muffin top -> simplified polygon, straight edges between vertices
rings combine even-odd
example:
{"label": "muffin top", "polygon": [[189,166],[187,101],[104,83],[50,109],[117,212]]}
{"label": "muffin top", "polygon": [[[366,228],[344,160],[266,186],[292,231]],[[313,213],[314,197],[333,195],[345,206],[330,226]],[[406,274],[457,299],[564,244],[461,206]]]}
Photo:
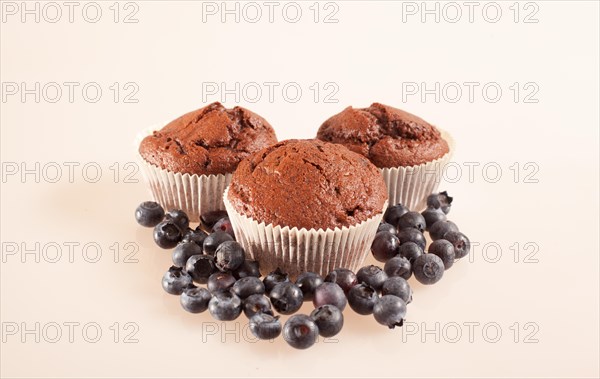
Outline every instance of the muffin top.
{"label": "muffin top", "polygon": [[448,143],[442,138],[440,133],[435,127],[418,117],[405,111],[378,103],[373,103],[369,108],[355,108],[349,107],[325,121],[318,130],[317,138],[325,141],[342,144],[348,148],[366,157],[379,168],[419,165],[440,158],[449,151]]}
{"label": "muffin top", "polygon": [[142,140],[139,149],[140,154],[147,162],[169,171],[200,175],[221,174],[233,172],[241,160],[256,151],[277,142],[275,132],[269,123],[258,115],[244,108],[236,106],[232,109],[227,109],[221,104],[217,102],[181,116]]}
{"label": "muffin top", "polygon": [[382,176],[378,169],[364,157],[351,151],[340,145],[332,144],[317,140],[286,140],[259,151],[241,162],[232,178],[227,198],[237,211],[257,221],[275,225],[311,229],[323,229],[355,225],[381,213],[388,195]]}

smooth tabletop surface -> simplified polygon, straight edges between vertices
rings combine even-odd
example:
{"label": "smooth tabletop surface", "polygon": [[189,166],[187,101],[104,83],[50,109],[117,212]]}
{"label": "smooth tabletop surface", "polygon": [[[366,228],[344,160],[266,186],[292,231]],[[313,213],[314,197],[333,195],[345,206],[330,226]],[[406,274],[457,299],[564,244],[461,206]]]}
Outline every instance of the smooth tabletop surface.
{"label": "smooth tabletop surface", "polygon": [[[0,36],[2,99],[0,104],[2,177],[1,210],[0,375],[6,377],[599,377],[599,282],[598,125],[599,3],[592,1],[481,2],[475,4],[435,2],[237,2],[152,1],[76,3],[72,6],[59,3],[2,1]],[[365,107],[375,101],[405,109],[452,133],[457,148],[440,186],[455,198],[450,216],[472,240],[472,254],[456,263],[435,286],[424,286],[411,279],[414,295],[404,327],[390,330],[346,308],[343,332],[304,351],[293,350],[283,340],[257,341],[249,331],[245,317],[222,324],[207,314],[186,314],[176,297],[164,293],[159,284],[172,259],[152,242],[152,231],[135,224],[134,207],[150,197],[139,170],[132,141],[138,131],[215,101],[246,107],[268,119],[281,139],[313,137],[322,121],[348,106]],[[300,312],[311,312],[311,304],[306,303]]]}

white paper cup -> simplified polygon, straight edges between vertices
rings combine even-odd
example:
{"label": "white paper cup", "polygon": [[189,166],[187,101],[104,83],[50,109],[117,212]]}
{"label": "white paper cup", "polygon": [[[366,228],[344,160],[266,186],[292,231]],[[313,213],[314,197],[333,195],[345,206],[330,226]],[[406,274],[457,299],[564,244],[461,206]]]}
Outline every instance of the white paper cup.
{"label": "white paper cup", "polygon": [[442,137],[449,145],[449,152],[440,158],[423,164],[414,166],[386,168],[380,169],[388,190],[389,204],[394,205],[400,203],[407,207],[413,211],[421,211],[425,209],[427,196],[432,193],[436,192],[441,181],[444,168],[451,158],[454,148],[454,142],[451,136],[447,132],[440,130]]}
{"label": "white paper cup", "polygon": [[363,222],[353,226],[331,229],[303,229],[276,226],[259,222],[236,211],[227,198],[227,189],[225,189],[223,199],[237,240],[244,248],[247,254],[253,259],[258,261],[261,272],[267,273],[279,268],[294,278],[303,272],[314,272],[324,276],[336,268],[347,268],[356,272],[370,252],[370,248],[387,205],[386,203],[381,213]]}
{"label": "white paper cup", "polygon": [[139,154],[139,145],[143,139],[158,128],[151,127],[137,134],[134,143],[137,157],[146,183],[150,189],[155,201],[162,205],[165,210],[178,209],[185,211],[190,219],[198,221],[201,214],[212,211],[225,210],[223,199],[223,192],[230,182],[232,173],[212,175],[201,175],[173,172],[149,163]]}

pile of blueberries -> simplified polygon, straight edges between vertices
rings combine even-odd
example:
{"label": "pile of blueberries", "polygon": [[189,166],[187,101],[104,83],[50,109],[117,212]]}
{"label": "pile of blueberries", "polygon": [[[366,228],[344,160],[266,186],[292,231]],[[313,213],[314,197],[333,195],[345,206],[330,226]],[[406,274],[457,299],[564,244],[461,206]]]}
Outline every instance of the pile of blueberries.
{"label": "pile of blueberries", "polygon": [[[271,340],[282,334],[285,341],[294,348],[305,349],[313,345],[319,336],[332,337],[341,331],[344,321],[342,312],[347,305],[361,315],[373,315],[376,321],[390,328],[402,326],[406,312],[406,305],[412,301],[412,291],[407,281],[413,273],[420,282],[430,284],[440,279],[444,269],[450,267],[455,259],[468,254],[468,241],[446,217],[452,199],[444,192],[430,196],[429,208],[421,214],[409,211],[401,205],[389,207],[371,249],[377,261],[386,262],[384,268],[372,265],[364,267],[356,272],[343,268],[336,269],[324,277],[312,272],[302,273],[293,283],[287,273],[277,269],[261,279],[258,262],[247,259],[243,248],[235,239],[231,223],[225,211],[208,212],[200,217],[200,224],[193,230],[188,217],[182,210],[172,210],[166,213],[158,203],[149,201],[139,205],[135,212],[136,221],[141,225],[154,228],[153,236],[158,247],[172,250],[173,264],[162,278],[162,288],[170,294],[179,295],[181,305],[187,312],[200,313],[208,310],[215,319],[223,321],[235,320],[243,312],[249,320],[249,328],[257,338]],[[425,240],[422,232],[428,227],[430,235],[439,237],[429,248],[429,254],[424,254]],[[310,315],[295,314],[305,301],[312,301],[315,307]],[[291,316],[282,327],[280,317],[274,313]]]}
{"label": "pile of blueberries", "polygon": [[[385,263],[384,272],[389,276],[398,276],[408,279],[414,274],[416,280],[423,284],[429,285],[437,282],[442,278],[444,271],[452,267],[455,261],[468,255],[470,250],[470,241],[467,236],[460,232],[456,224],[446,218],[450,211],[453,198],[445,191],[429,195],[427,199],[427,208],[421,213],[411,211],[401,204],[389,207],[384,215],[384,222],[381,223],[371,248],[372,254],[377,261]],[[427,230],[432,241],[426,251],[426,239],[423,232]]]}

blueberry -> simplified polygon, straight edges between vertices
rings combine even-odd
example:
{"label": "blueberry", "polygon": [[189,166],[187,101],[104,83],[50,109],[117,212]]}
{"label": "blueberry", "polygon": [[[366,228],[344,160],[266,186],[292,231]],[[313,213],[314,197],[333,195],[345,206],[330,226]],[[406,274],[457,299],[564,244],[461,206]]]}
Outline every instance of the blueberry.
{"label": "blueberry", "polygon": [[428,195],[426,203],[427,203],[427,207],[429,207],[437,209],[441,208],[441,205],[440,200],[438,196],[440,194],[436,193],[430,193],[432,194]]}
{"label": "blueberry", "polygon": [[389,260],[384,266],[384,270],[389,277],[401,277],[407,280],[412,276],[412,268],[409,259],[399,255]]}
{"label": "blueberry", "polygon": [[200,313],[205,311],[208,307],[209,302],[211,298],[211,294],[207,289],[198,287],[186,289],[182,294],[180,298],[180,302],[183,308],[187,311],[193,313]]}
{"label": "blueberry", "polygon": [[448,214],[450,210],[453,198],[449,196],[447,192],[445,191],[438,193],[433,193],[427,197],[427,206],[432,208],[441,209],[444,214]]}
{"label": "blueberry", "polygon": [[194,242],[185,242],[181,241],[183,242],[178,243],[172,254],[172,260],[175,265],[181,267],[185,267],[187,261],[191,256],[196,255],[202,254],[202,248]]}
{"label": "blueberry", "polygon": [[397,225],[400,218],[402,216],[408,212],[410,210],[401,204],[397,204],[388,208],[384,214],[384,221],[389,224],[395,226]]}
{"label": "blueberry", "polygon": [[324,279],[319,275],[313,272],[304,272],[298,276],[296,281],[296,285],[302,290],[303,296],[304,301],[312,301],[314,296],[314,292],[317,287],[324,282]]}
{"label": "blueberry", "polygon": [[442,259],[436,255],[432,254],[423,254],[416,259],[413,265],[413,272],[415,277],[420,283],[428,285],[433,284],[437,282],[442,278],[444,271],[444,265]]}
{"label": "blueberry", "polygon": [[201,248],[203,247],[203,243],[207,235],[204,231],[198,228],[194,229],[188,229],[188,231],[184,234],[181,242],[193,242],[200,246]]}
{"label": "blueberry", "polygon": [[236,281],[234,277],[229,273],[225,273],[217,271],[210,276],[207,281],[207,287],[210,292],[214,294],[218,292],[226,290],[233,286]]}
{"label": "blueberry", "polygon": [[375,259],[380,262],[386,262],[397,254],[397,251],[400,245],[398,237],[396,235],[389,232],[384,231],[377,233],[373,242],[371,246],[371,251]]}
{"label": "blueberry", "polygon": [[252,295],[257,294],[262,295],[265,291],[264,285],[261,280],[255,277],[246,277],[238,280],[232,285],[232,290],[236,295],[242,299],[244,299]]}
{"label": "blueberry", "polygon": [[249,319],[249,326],[250,330],[254,336],[262,340],[267,340],[274,339],[280,335],[282,330],[281,322],[279,320],[279,316],[275,316],[268,314],[261,313],[257,313]]}
{"label": "blueberry", "polygon": [[373,315],[377,322],[390,328],[394,328],[396,326],[402,326],[406,312],[406,303],[399,297],[392,295],[384,295],[378,299],[373,308]]}
{"label": "blueberry", "polygon": [[167,272],[164,275],[162,279],[162,286],[165,291],[170,294],[177,295],[181,295],[185,289],[193,286],[192,277],[188,274],[180,267],[175,266],[171,266]]}
{"label": "blueberry", "polygon": [[429,230],[433,224],[439,221],[443,221],[446,220],[446,214],[439,209],[431,208],[427,208],[426,210],[421,213],[421,214],[425,220],[426,224],[426,230]]}
{"label": "blueberry", "polygon": [[360,283],[365,283],[370,286],[374,288],[376,291],[380,291],[383,284],[387,278],[387,274],[383,270],[382,268],[374,265],[370,265],[361,268],[357,273],[357,278]]}
{"label": "blueberry", "polygon": [[259,262],[252,260],[245,260],[235,271],[234,269],[233,275],[238,279],[246,277],[255,277],[260,278],[261,274],[259,268]]}
{"label": "blueberry", "polygon": [[255,294],[247,297],[243,302],[243,310],[246,317],[250,318],[256,314],[260,313],[269,314],[273,314],[271,308],[271,304],[268,298],[263,295]]}
{"label": "blueberry", "polygon": [[213,225],[212,230],[214,232],[220,231],[221,232],[225,232],[229,234],[234,238],[236,238],[235,237],[232,225],[230,220],[229,217],[225,217],[223,218],[222,218]]}
{"label": "blueberry", "polygon": [[234,241],[233,237],[227,233],[223,232],[216,232],[212,233],[206,237],[203,243],[203,250],[205,254],[214,255],[217,248],[221,243],[228,241]]}
{"label": "blueberry", "polygon": [[417,244],[424,251],[426,244],[426,240],[422,232],[414,228],[406,228],[399,231],[398,235],[397,235],[401,245],[407,242],[413,242]]}
{"label": "blueberry", "polygon": [[151,201],[147,201],[142,203],[136,208],[135,213],[135,218],[138,223],[143,226],[148,227],[154,227],[163,220],[164,214],[164,210],[161,205],[156,202]]}
{"label": "blueberry", "polygon": [[351,308],[357,313],[363,315],[367,315],[372,313],[374,305],[378,298],[377,291],[372,287],[364,283],[362,283],[353,287],[348,294],[348,302]]}
{"label": "blueberry", "polygon": [[214,258],[211,256],[200,254],[190,257],[187,261],[185,267],[185,271],[192,277],[194,281],[200,284],[206,284],[210,276],[216,272],[217,270],[214,264]]}
{"label": "blueberry", "polygon": [[263,280],[265,287],[265,291],[268,295],[276,284],[286,282],[290,282],[288,274],[283,272],[280,268],[278,268],[267,275]]}
{"label": "blueberry", "polygon": [[388,232],[394,234],[396,234],[397,231],[394,225],[386,223],[387,222],[383,222],[378,226],[377,233],[382,232]]}
{"label": "blueberry", "polygon": [[324,305],[315,309],[311,312],[310,317],[317,326],[319,334],[323,337],[332,337],[338,334],[342,329],[344,322],[343,314],[338,308],[332,305]]}
{"label": "blueberry", "polygon": [[462,258],[468,255],[470,250],[470,241],[467,236],[460,232],[450,231],[444,235],[444,239],[448,241],[453,244],[454,248],[455,256],[458,259]]}
{"label": "blueberry", "polygon": [[182,210],[172,210],[167,212],[164,217],[165,221],[170,221],[177,225],[182,232],[182,234],[188,230],[189,226],[189,219],[186,213]]}
{"label": "blueberry", "polygon": [[413,228],[418,230],[423,233],[426,227],[426,222],[424,218],[420,213],[411,211],[406,213],[399,218],[397,226],[398,230],[402,230],[408,228]]}
{"label": "blueberry", "polygon": [[447,220],[443,220],[435,223],[429,228],[429,234],[432,240],[436,240],[444,238],[445,234],[451,231],[458,232],[459,230],[457,225],[451,221]]}
{"label": "blueberry", "polygon": [[313,320],[307,315],[298,314],[290,317],[286,322],[283,328],[283,338],[289,345],[297,349],[306,349],[312,346],[317,340],[319,333],[318,328]]}
{"label": "blueberry", "polygon": [[243,248],[238,242],[234,241],[225,241],[218,246],[215,252],[215,262],[218,269],[224,272],[232,271],[240,267],[244,263],[245,257],[245,253]]}
{"label": "blueberry", "polygon": [[400,298],[407,304],[412,301],[412,291],[406,279],[399,277],[392,277],[387,279],[384,283],[382,287],[382,295],[392,295],[396,296]]}
{"label": "blueberry", "polygon": [[242,308],[242,303],[239,297],[229,291],[219,291],[221,292],[214,293],[212,298],[209,302],[208,309],[212,316],[216,319],[222,321],[228,321],[235,320],[240,315]]}
{"label": "blueberry", "polygon": [[343,290],[338,284],[325,281],[315,289],[313,301],[314,306],[317,308],[324,305],[329,304],[333,305],[343,311],[347,303],[347,299]]}
{"label": "blueberry", "polygon": [[270,300],[273,307],[279,313],[287,315],[295,313],[302,305],[303,301],[303,295],[301,289],[293,283],[289,282],[283,282],[275,285],[270,292]]}
{"label": "blueberry", "polygon": [[338,284],[342,289],[344,293],[348,293],[351,288],[358,283],[356,276],[351,270],[343,268],[337,268],[328,274],[325,278],[325,282],[329,282]]}
{"label": "blueberry", "polygon": [[207,227],[209,229],[210,229],[214,226],[216,222],[223,218],[228,216],[227,212],[223,210],[216,210],[218,211],[213,211],[202,214],[200,218],[201,223]]}
{"label": "blueberry", "polygon": [[413,264],[416,258],[424,253],[423,248],[414,242],[410,241],[401,244],[398,250],[398,255],[399,255],[409,260],[410,263]]}
{"label": "blueberry", "polygon": [[454,245],[448,241],[444,239],[440,239],[432,242],[428,249],[428,253],[436,255],[441,259],[444,265],[445,269],[449,269],[453,265],[455,258],[455,252]]}
{"label": "blueberry", "polygon": [[154,240],[156,244],[160,247],[164,249],[170,249],[175,247],[180,241],[182,237],[180,230],[175,224],[169,221],[163,221],[155,226],[153,234]]}

